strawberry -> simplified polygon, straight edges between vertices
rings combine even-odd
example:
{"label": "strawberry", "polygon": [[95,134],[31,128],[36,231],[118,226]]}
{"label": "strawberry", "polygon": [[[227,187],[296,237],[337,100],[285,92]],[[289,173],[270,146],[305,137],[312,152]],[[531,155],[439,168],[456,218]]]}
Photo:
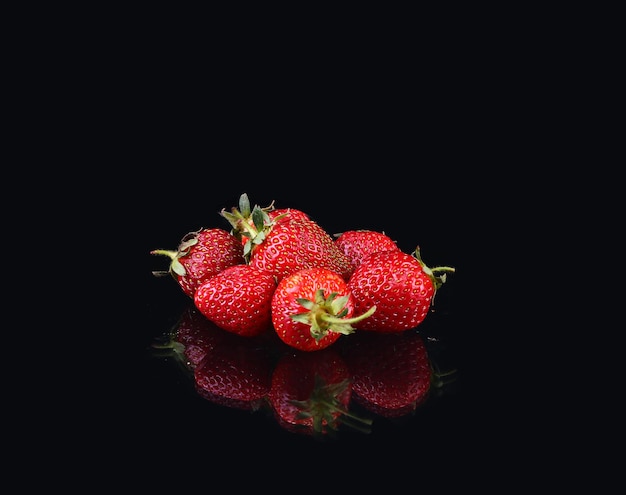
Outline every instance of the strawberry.
{"label": "strawberry", "polygon": [[242,410],[258,410],[265,404],[265,400],[270,388],[270,383],[273,366],[273,361],[269,348],[258,343],[255,338],[243,339],[231,333],[223,332],[227,337],[207,354],[194,370],[194,376],[197,393],[205,399],[219,405]]}
{"label": "strawberry", "polygon": [[316,351],[328,347],[339,339],[341,335],[347,335],[355,331],[351,324],[367,318],[377,309],[373,306],[359,316],[353,318],[355,302],[346,282],[339,274],[326,268],[315,267],[299,270],[286,276],[280,280],[272,297],[271,306],[271,317],[274,328],[280,339],[290,346],[302,351]]}
{"label": "strawberry", "polygon": [[309,220],[302,220],[298,221],[289,221],[276,224],[269,230],[263,242],[253,247],[250,257],[250,265],[275,275],[278,281],[287,275],[306,268],[324,268],[338,273],[344,280],[348,279],[352,271],[349,260],[334,243],[333,238],[316,222]]}
{"label": "strawberry", "polygon": [[269,206],[262,208],[257,205],[251,210],[250,203],[247,194],[243,193],[240,197],[239,202],[239,208],[232,208],[231,212],[227,212],[223,209],[220,214],[229,221],[232,227],[231,233],[240,239],[245,248],[245,253],[248,254],[253,245],[262,242],[267,232],[274,224],[286,222],[290,220],[310,220],[310,217],[303,211],[291,208],[287,208],[275,209],[273,202]]}
{"label": "strawberry", "polygon": [[294,220],[311,220],[310,216],[306,213],[300,210],[292,208],[280,208],[268,212],[268,215],[271,221],[275,223],[281,223]]}
{"label": "strawberry", "polygon": [[429,394],[433,374],[430,361],[424,341],[419,333],[414,331],[397,333],[360,332],[350,339],[349,345],[342,346],[342,354],[350,369],[353,395],[354,401],[374,413],[384,417],[397,418],[409,414],[425,401]]}
{"label": "strawberry", "polygon": [[268,399],[280,426],[293,433],[317,436],[336,433],[343,419],[351,417],[348,409],[351,397],[349,368],[339,354],[332,349],[328,348],[316,353],[286,353],[281,356],[273,370]]}
{"label": "strawberry", "polygon": [[224,330],[243,336],[249,337],[259,335],[271,327],[271,301],[276,285],[274,277],[266,272],[262,272],[247,264],[242,264],[229,267],[203,282],[196,291],[193,302],[203,315]]}
{"label": "strawberry", "polygon": [[[436,292],[446,280],[446,272],[455,272],[454,268],[445,266],[433,268],[428,267],[421,261],[419,246],[411,255],[400,250],[382,251],[370,254],[363,259],[350,278],[348,286],[355,299],[355,310],[357,314],[372,306],[376,306],[376,312],[370,317],[355,323],[356,329],[380,332],[400,332],[416,327],[424,320],[431,306]],[[435,274],[443,271],[440,276]]]}
{"label": "strawberry", "polygon": [[245,263],[243,248],[239,240],[224,229],[216,228],[202,229],[186,234],[182,239],[176,251],[160,249],[151,250],[150,254],[168,256],[171,260],[168,271],[153,271],[154,276],[160,276],[168,274],[172,275],[186,294],[193,299],[196,290],[202,282],[228,267]]}
{"label": "strawberry", "polygon": [[335,234],[335,243],[339,248],[348,258],[354,271],[364,257],[375,252],[389,250],[399,250],[397,243],[384,233],[370,230],[350,230],[339,234]]}
{"label": "strawberry", "polygon": [[333,237],[301,210],[285,209],[279,210],[279,215],[271,216],[270,206],[264,209],[256,206],[250,211],[250,203],[245,193],[240,197],[239,208],[232,208],[231,212],[221,211],[222,216],[226,218],[233,228],[232,232],[235,237],[245,238],[244,255],[249,264],[260,270],[267,271],[275,275],[278,282],[286,275],[305,268],[322,267],[335,271],[347,280],[353,270],[348,259],[335,244]]}

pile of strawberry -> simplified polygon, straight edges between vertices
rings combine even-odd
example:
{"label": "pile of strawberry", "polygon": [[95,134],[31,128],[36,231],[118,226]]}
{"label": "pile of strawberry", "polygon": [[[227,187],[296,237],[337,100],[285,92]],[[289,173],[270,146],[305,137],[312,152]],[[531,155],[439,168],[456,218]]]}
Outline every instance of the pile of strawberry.
{"label": "pile of strawberry", "polygon": [[333,236],[327,232],[306,213],[296,209],[252,206],[245,192],[239,199],[239,205],[219,214],[230,223],[230,230],[219,228],[202,228],[183,237],[176,251],[160,249],[152,250],[151,254],[168,256],[171,260],[168,271],[154,271],[155,275],[172,275],[200,312],[218,327],[241,336],[252,337],[273,330],[285,344],[302,351],[315,351],[328,347],[341,337],[361,330],[384,333],[396,333],[415,328],[425,319],[431,307],[436,292],[446,280],[446,274],[456,270],[446,266],[430,268],[421,261],[419,248],[410,254],[403,252],[393,240],[382,232],[367,230],[349,230]]}

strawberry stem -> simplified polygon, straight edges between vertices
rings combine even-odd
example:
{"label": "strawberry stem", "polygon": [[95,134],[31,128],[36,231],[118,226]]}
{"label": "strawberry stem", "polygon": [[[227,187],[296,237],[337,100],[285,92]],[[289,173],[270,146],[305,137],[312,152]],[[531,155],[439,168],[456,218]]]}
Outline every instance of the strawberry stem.
{"label": "strawberry stem", "polygon": [[267,212],[275,209],[273,200],[269,206],[262,208],[256,204],[251,210],[249,199],[245,192],[240,196],[238,208],[232,207],[230,213],[224,208],[220,211],[220,215],[228,221],[232,228],[230,233],[240,240],[245,241],[244,246],[244,257],[248,263],[253,245],[261,243],[265,238],[267,232],[273,224],[270,220],[269,216]]}
{"label": "strawberry stem", "polygon": [[374,305],[367,311],[359,316],[350,318],[338,318],[329,314],[322,314],[321,317],[325,322],[331,323],[347,324],[349,325],[361,321],[370,316],[375,312],[376,306]]}
{"label": "strawberry stem", "polygon": [[327,297],[324,297],[324,289],[319,289],[315,292],[314,301],[303,298],[297,298],[298,303],[308,310],[307,312],[294,314],[290,315],[290,319],[310,326],[310,332],[312,337],[319,341],[330,332],[340,333],[346,335],[353,333],[355,331],[351,324],[362,320],[370,316],[376,310],[376,306],[372,306],[368,311],[359,316],[350,318],[343,318],[347,311],[345,307],[348,300],[348,296],[344,296],[337,298],[338,293],[334,292]]}
{"label": "strawberry stem", "polygon": [[178,253],[175,251],[159,249],[154,250],[150,251],[150,254],[155,255],[165,255],[169,257],[173,260],[176,256]]}
{"label": "strawberry stem", "polygon": [[[167,273],[174,275],[175,274],[182,276],[186,276],[186,271],[183,265],[179,262],[179,258],[181,255],[181,251],[175,251],[159,249],[150,251],[150,254],[157,255],[164,255],[170,258],[171,262]],[[163,276],[163,271],[152,272],[156,276]]]}
{"label": "strawberry stem", "polygon": [[[447,273],[453,273],[456,271],[455,268],[447,266],[442,266],[431,268],[426,265],[423,261],[421,257],[420,247],[418,245],[415,250],[412,254],[418,261],[422,269],[429,277],[432,281],[436,292],[446,281],[446,277]],[[439,272],[443,272],[440,276],[436,275],[436,273],[441,273]]]}

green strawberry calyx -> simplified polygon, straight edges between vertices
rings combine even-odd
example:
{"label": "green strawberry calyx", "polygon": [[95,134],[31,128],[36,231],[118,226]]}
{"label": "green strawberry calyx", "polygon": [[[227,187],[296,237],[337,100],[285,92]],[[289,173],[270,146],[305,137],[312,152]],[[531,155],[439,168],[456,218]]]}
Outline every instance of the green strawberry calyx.
{"label": "green strawberry calyx", "polygon": [[186,276],[186,271],[184,267],[178,259],[187,255],[192,246],[196,245],[198,242],[198,235],[203,229],[201,228],[196,231],[188,232],[182,239],[178,247],[177,251],[161,249],[157,249],[150,251],[150,254],[157,255],[163,255],[169,257],[171,261],[167,271],[152,271],[153,275],[157,276],[161,276],[169,274],[173,275]]}
{"label": "green strawberry calyx", "polygon": [[273,201],[268,207],[262,207],[255,205],[252,209],[247,194],[243,193],[240,197],[238,207],[232,207],[230,213],[224,209],[220,210],[220,215],[226,219],[232,227],[231,234],[245,242],[244,247],[244,258],[249,261],[250,252],[254,246],[263,242],[268,232],[275,223],[270,218],[267,212],[271,211],[275,209]]}
{"label": "green strawberry calyx", "polygon": [[411,255],[416,258],[425,274],[432,280],[436,292],[446,281],[446,277],[447,273],[453,273],[456,271],[455,268],[447,266],[429,267],[423,262],[421,256],[420,248],[418,245],[415,250]]}
{"label": "green strawberry calyx", "polygon": [[311,336],[318,342],[330,332],[334,332],[349,335],[355,331],[352,325],[369,317],[376,311],[376,305],[372,306],[369,310],[358,316],[350,318],[344,318],[348,310],[346,307],[349,297],[347,295],[339,297],[337,292],[333,292],[328,297],[324,297],[324,289],[318,289],[315,293],[314,300],[303,298],[296,298],[297,302],[309,311],[302,313],[293,314],[289,316],[293,320],[310,326]]}

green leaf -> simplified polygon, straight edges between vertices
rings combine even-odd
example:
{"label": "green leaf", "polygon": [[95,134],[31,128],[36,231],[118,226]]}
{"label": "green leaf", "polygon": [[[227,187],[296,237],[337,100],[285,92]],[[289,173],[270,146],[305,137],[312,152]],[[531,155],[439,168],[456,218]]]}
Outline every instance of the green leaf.
{"label": "green leaf", "polygon": [[241,214],[242,214],[244,218],[248,218],[250,215],[251,210],[250,205],[249,199],[246,193],[244,193],[240,196],[239,201],[239,210]]}
{"label": "green leaf", "polygon": [[296,301],[307,310],[311,310],[315,306],[314,302],[308,299],[304,298],[297,298]]}
{"label": "green leaf", "polygon": [[308,325],[310,324],[310,313],[299,313],[297,314],[292,314],[291,313],[290,318],[294,321]]}
{"label": "green leaf", "polygon": [[178,260],[179,259],[174,259],[173,261],[172,259],[171,267],[172,271],[181,276],[185,276],[186,275],[186,271],[184,267]]}
{"label": "green leaf", "polygon": [[262,232],[264,228],[266,218],[269,218],[267,214],[261,209],[257,207],[255,207],[252,212],[252,219],[255,227],[258,232]]}
{"label": "green leaf", "polygon": [[331,314],[336,315],[342,311],[345,307],[349,299],[349,295],[345,295],[331,301]]}

